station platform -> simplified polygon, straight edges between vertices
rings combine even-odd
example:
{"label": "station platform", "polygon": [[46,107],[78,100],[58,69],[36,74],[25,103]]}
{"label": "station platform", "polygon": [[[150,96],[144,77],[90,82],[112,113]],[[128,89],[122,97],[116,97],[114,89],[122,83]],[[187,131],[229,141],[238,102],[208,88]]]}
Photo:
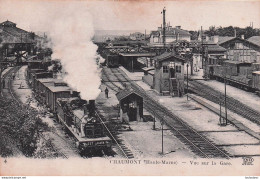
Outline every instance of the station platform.
{"label": "station platform", "polygon": [[[232,124],[238,128],[238,130],[242,131],[246,131],[245,132],[259,140],[260,140],[260,134],[259,134],[256,132],[245,126],[244,124],[237,120],[233,117],[228,114],[227,113],[227,118],[228,122]],[[190,98],[202,105],[211,111],[218,115],[220,114],[220,110],[217,108],[213,106],[196,96],[192,94],[190,94],[189,97]],[[221,114],[221,115],[224,119],[225,117],[224,108]]]}
{"label": "station platform", "polygon": [[[147,84],[142,81],[142,73],[140,72],[132,73],[128,71],[123,67],[119,67],[122,72],[126,75],[133,81],[146,91],[147,94],[156,101],[157,101],[182,119],[194,129],[207,137],[217,145],[222,146],[226,150],[235,156],[243,156],[249,153],[253,155],[260,156],[259,151],[260,144],[259,141],[260,127],[244,118],[234,113],[229,112],[228,119],[231,122],[226,126],[221,126],[219,123],[219,108],[205,99],[201,99],[193,100],[196,98],[191,98],[187,99],[186,95],[182,97],[161,96],[157,92],[150,88]],[[115,97],[113,103],[115,106],[118,102],[116,98]],[[196,77],[200,80],[200,75]],[[107,103],[111,103],[110,99]]]}

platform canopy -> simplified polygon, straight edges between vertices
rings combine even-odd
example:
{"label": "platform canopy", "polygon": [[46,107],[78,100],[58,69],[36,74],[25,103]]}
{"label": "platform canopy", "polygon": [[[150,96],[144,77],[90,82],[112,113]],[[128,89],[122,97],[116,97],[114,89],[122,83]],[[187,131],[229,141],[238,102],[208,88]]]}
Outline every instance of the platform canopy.
{"label": "platform canopy", "polygon": [[148,53],[150,52],[146,53],[141,52],[139,53],[119,53],[119,55],[126,57],[152,57],[156,56],[156,53]]}

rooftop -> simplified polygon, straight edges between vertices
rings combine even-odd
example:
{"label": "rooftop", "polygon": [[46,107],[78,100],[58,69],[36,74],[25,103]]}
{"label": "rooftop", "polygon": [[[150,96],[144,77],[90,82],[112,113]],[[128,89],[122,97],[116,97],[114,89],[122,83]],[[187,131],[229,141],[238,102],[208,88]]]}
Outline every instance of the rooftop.
{"label": "rooftop", "polygon": [[120,101],[128,96],[132,94],[134,94],[140,97],[142,97],[136,93],[134,89],[130,88],[125,88],[127,89],[122,90],[117,93],[116,94],[117,99]]}
{"label": "rooftop", "polygon": [[247,39],[247,40],[252,43],[258,46],[260,46],[260,36],[253,36]]}
{"label": "rooftop", "polygon": [[[7,21],[0,23],[0,35],[2,36],[4,43],[33,43],[36,41],[32,38],[31,33],[30,33],[24,30],[17,27],[16,28],[16,24],[12,22],[7,20]],[[35,36],[36,38],[36,35]]]}
{"label": "rooftop", "polygon": [[49,86],[48,88],[53,92],[68,92],[73,91],[70,87],[66,86]]}
{"label": "rooftop", "polygon": [[[168,36],[175,36],[179,34],[180,35],[184,35],[191,36],[191,35],[188,31],[178,28],[174,28],[170,27],[165,30],[165,35]],[[158,36],[160,35],[160,31],[162,34],[162,29],[158,29],[157,31],[151,31],[151,35]]]}
{"label": "rooftop", "polygon": [[186,61],[186,59],[180,56],[177,56],[175,53],[171,52],[164,52],[164,53],[160,55],[153,58],[154,60],[159,62],[170,58],[173,57],[182,61]]}

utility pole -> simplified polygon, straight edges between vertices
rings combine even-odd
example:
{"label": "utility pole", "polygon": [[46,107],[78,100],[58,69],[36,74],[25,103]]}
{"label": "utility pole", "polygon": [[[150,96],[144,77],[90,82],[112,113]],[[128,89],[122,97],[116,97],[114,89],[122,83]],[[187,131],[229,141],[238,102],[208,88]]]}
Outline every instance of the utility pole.
{"label": "utility pole", "polygon": [[203,51],[204,50],[203,47],[203,34],[202,25],[201,28],[201,50],[202,64],[202,69],[204,69],[204,64]]}
{"label": "utility pole", "polygon": [[163,13],[163,46],[165,51],[165,47],[166,45],[165,42],[166,44],[165,39],[165,34],[166,26],[166,22],[164,21],[166,21],[165,17],[165,13],[166,11],[165,6],[162,13]]}
{"label": "utility pole", "polygon": [[[163,141],[163,132],[164,128],[163,130],[164,121],[162,119],[161,123],[162,127],[162,156],[164,154]],[[165,115],[164,118],[165,120]]]}
{"label": "utility pole", "polygon": [[219,95],[219,101],[220,109],[219,120],[221,126],[222,124],[222,113],[221,109],[222,111],[221,106],[221,92]]}
{"label": "utility pole", "polygon": [[187,102],[188,100],[188,66],[189,68],[188,60],[187,62]]}
{"label": "utility pole", "polygon": [[226,99],[227,101],[226,92],[226,77],[227,69],[225,66],[225,76],[224,80],[225,86],[225,125],[227,125],[227,108]]}

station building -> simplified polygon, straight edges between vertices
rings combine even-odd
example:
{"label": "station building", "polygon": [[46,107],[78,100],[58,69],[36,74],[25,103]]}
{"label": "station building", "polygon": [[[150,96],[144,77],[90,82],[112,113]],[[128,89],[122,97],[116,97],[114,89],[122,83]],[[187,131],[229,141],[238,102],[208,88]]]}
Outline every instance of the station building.
{"label": "station building", "polygon": [[185,58],[175,54],[174,52],[166,52],[162,54],[153,58],[154,63],[154,67],[142,68],[145,72],[143,79],[144,82],[151,86],[151,88],[155,89],[159,94],[164,95],[178,96],[182,96],[184,92],[184,65],[187,60]]}
{"label": "station building", "polygon": [[[171,43],[175,41],[184,40],[188,41],[189,43],[191,40],[191,35],[188,31],[181,29],[181,26],[178,26],[174,27],[170,26],[170,23],[168,23],[165,30],[165,42],[167,43]],[[150,44],[162,44],[163,42],[163,28],[161,27],[157,27],[159,28],[155,31],[152,31],[150,37]]]}

